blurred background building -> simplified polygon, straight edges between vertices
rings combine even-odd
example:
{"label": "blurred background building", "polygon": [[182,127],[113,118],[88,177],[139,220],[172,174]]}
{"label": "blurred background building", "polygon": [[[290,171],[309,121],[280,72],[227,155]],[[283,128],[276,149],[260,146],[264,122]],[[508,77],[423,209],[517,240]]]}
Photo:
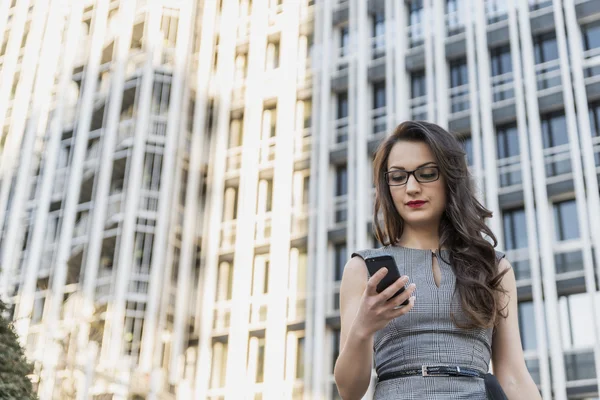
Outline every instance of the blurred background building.
{"label": "blurred background building", "polygon": [[339,286],[344,266],[352,250],[379,245],[371,233],[373,191],[371,159],[378,143],[402,120],[432,120],[456,133],[464,144],[481,200],[495,213],[490,223],[518,278],[520,330],[528,368],[546,399],[598,399],[600,356],[600,297],[597,290],[600,273],[600,0],[169,0],[8,0],[0,3],[0,297],[9,303],[15,327],[35,367],[33,378],[41,399],[338,399],[332,371],[339,349]]}

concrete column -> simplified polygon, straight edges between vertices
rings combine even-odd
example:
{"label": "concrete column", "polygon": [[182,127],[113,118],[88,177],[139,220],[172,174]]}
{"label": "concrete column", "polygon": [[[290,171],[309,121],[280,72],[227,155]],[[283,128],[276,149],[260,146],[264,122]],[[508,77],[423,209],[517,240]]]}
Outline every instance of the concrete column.
{"label": "concrete column", "polygon": [[490,72],[489,53],[487,41],[487,19],[485,13],[483,1],[475,1],[475,24],[476,34],[475,41],[477,52],[479,59],[477,65],[478,77],[477,86],[479,90],[479,95],[481,118],[485,195],[485,206],[492,211],[493,215],[487,222],[493,232],[496,236],[498,241],[498,248],[503,248],[503,233],[498,198],[498,180],[496,138],[495,128],[493,122],[491,85]]}
{"label": "concrete column", "polygon": [[126,299],[133,259],[133,249],[136,232],[136,224],[138,213],[147,135],[149,130],[151,99],[154,80],[154,76],[158,39],[160,32],[161,6],[157,4],[150,4],[148,10],[146,59],[142,74],[141,83],[138,94],[137,113],[132,154],[129,161],[125,200],[124,215],[121,233],[121,239],[118,251],[116,267],[116,274],[113,303],[109,307],[105,330],[108,332],[108,342],[104,342],[101,355],[101,362],[116,366],[120,359],[122,346]]}
{"label": "concrete column", "polygon": [[[445,8],[446,0],[433,0],[432,10],[434,48],[435,78],[436,85],[435,96],[435,101],[437,104],[436,123],[445,129],[448,129],[449,107],[449,87],[448,78],[449,74],[445,51],[446,28],[445,15]],[[434,120],[430,116],[428,120]]]}
{"label": "concrete column", "polygon": [[[410,119],[410,84],[406,70],[407,38],[407,25],[406,4],[403,2],[398,2],[391,0],[386,0],[385,7],[386,23],[386,71],[394,71],[394,74],[386,74],[386,102],[388,106],[388,110],[393,108],[393,118],[390,123],[391,112],[388,118],[388,131],[391,132],[396,126],[402,122]],[[388,60],[391,61],[393,56],[393,67],[387,64]],[[394,104],[390,99],[395,98]],[[392,20],[392,12],[394,16]]]}
{"label": "concrete column", "polygon": [[85,269],[83,287],[83,309],[78,341],[78,349],[85,349],[88,345],[90,320],[93,314],[96,283],[106,220],[106,215],[113,169],[113,155],[119,123],[123,93],[125,69],[130,45],[135,12],[135,1],[120,2],[119,13],[119,24],[123,27],[116,41],[116,56],[111,76],[111,86],[108,99],[106,124],[101,141],[100,166],[94,193],[94,206],[92,210],[90,234],[85,260]]}
{"label": "concrete column", "polygon": [[528,4],[524,2],[515,2],[519,19],[520,35],[520,43],[522,47],[523,68],[525,87],[525,95],[529,125],[529,137],[531,145],[531,158],[532,162],[535,200],[540,237],[539,238],[541,259],[543,268],[544,295],[547,327],[549,335],[550,353],[551,357],[553,390],[555,399],[560,400],[566,400],[566,379],[560,334],[560,327],[556,311],[558,307],[557,298],[552,231],[550,220],[552,213],[547,193],[541,126],[538,103],[533,44],[529,16]]}
{"label": "concrete column", "polygon": [[[31,120],[29,126],[26,125],[33,84],[37,72],[36,68],[25,68],[25,66],[38,64],[38,57],[46,25],[48,5],[49,0],[40,0],[34,7],[24,52],[20,77],[13,102],[11,117],[11,124],[5,148],[0,158],[0,175],[2,179],[0,189],[0,221],[3,221],[13,176],[17,174],[13,197],[6,227],[5,239],[2,244],[3,248],[0,277],[0,297],[7,297],[9,277],[14,275],[13,268],[16,268],[19,244],[23,232],[21,228],[21,220],[25,211],[25,202],[29,193],[34,153],[34,146],[37,133],[35,124]],[[13,80],[0,94],[1,103],[3,92],[7,92],[9,98]],[[10,68],[11,60],[6,58],[8,50],[2,68]],[[2,119],[5,115],[0,105],[0,129],[4,127]],[[21,38],[19,37],[17,49],[17,55],[20,49]],[[10,37],[13,42],[15,37]]]}
{"label": "concrete column", "polygon": [[[561,78],[571,160],[575,190],[577,213],[583,257],[586,288],[588,295],[588,299],[594,320],[590,334],[595,338],[594,349],[596,371],[600,370],[600,338],[598,334],[600,330],[596,298],[597,291],[590,236],[590,229],[588,213],[588,204],[584,180],[584,172],[580,147],[579,138],[589,146],[583,151],[586,158],[587,166],[594,165],[593,146],[591,140],[591,135],[578,134],[574,95],[573,94],[573,82],[571,78],[571,72],[570,57],[565,30],[565,17],[563,13],[563,5],[561,0],[553,0],[555,29],[559,54]],[[593,179],[596,185],[588,188],[589,195],[594,205],[598,207],[598,186],[597,179]],[[575,33],[572,28],[571,33],[576,34],[574,40],[581,42],[579,30]],[[587,107],[578,111],[588,117]],[[600,374],[596,374],[597,382],[600,388]],[[582,75],[582,68],[579,64],[578,72]],[[600,227],[596,226],[594,229],[597,234]],[[596,238],[596,243],[600,245],[600,238]],[[568,22],[574,22],[571,17]],[[589,122],[585,125],[589,128]],[[600,209],[595,207],[596,212]],[[576,50],[572,48],[571,53]],[[600,248],[596,246],[597,252]],[[583,79],[579,82],[583,84]],[[596,219],[600,218],[597,214]]]}
{"label": "concrete column", "polygon": [[279,88],[277,99],[276,148],[272,196],[272,221],[270,251],[270,262],[267,301],[267,313],[265,347],[265,388],[262,398],[285,398],[284,358],[286,353],[288,282],[292,210],[292,188],[294,173],[294,135],[289,132],[295,132],[297,123],[301,122],[302,114],[296,114],[297,73],[298,65],[304,65],[305,59],[299,59],[298,43],[299,37],[300,3],[285,1],[281,21],[286,28],[281,34],[281,56]]}
{"label": "concrete column", "polygon": [[551,398],[551,388],[546,331],[544,316],[544,301],[542,291],[541,267],[539,262],[540,256],[538,249],[538,229],[536,220],[532,171],[532,162],[529,157],[530,147],[528,136],[527,117],[523,84],[516,8],[513,0],[508,0],[508,14],[512,67],[514,76],[515,102],[520,150],[520,158],[524,197],[529,256],[529,262],[531,269],[532,290],[535,315],[536,339],[538,346],[537,350],[539,362],[542,398]]}
{"label": "concrete column", "polygon": [[[157,222],[156,239],[162,239],[154,243],[153,256],[153,267],[159,268],[162,256],[167,245],[167,234],[169,223],[168,214],[171,208],[173,172],[176,140],[178,136],[187,134],[185,129],[181,130],[179,121],[181,110],[185,108],[182,104],[182,94],[186,70],[185,66],[188,61],[189,43],[192,11],[190,2],[185,2],[180,9],[178,31],[175,54],[175,65],[172,83],[171,100],[169,108],[167,134],[164,163],[162,171],[160,196],[159,201],[159,217]],[[203,134],[198,134],[193,139],[190,155],[186,196],[181,254],[179,267],[176,302],[175,306],[174,333],[170,370],[170,379],[173,384],[181,375],[180,368],[184,342],[188,324],[190,319],[188,310],[190,289],[189,285],[194,259],[196,237],[195,230],[198,190],[200,179],[201,158],[203,149]]]}
{"label": "concrete column", "polygon": [[467,53],[467,61],[469,88],[470,120],[471,134],[473,153],[473,173],[475,181],[477,199],[483,204],[484,202],[484,176],[483,165],[481,150],[481,127],[477,79],[477,72],[476,63],[477,57],[475,49],[474,10],[474,0],[466,0],[465,8],[466,12],[465,23],[465,30]]}
{"label": "concrete column", "polygon": [[[356,60],[356,107],[353,111],[356,117],[355,134],[355,163],[349,163],[348,168],[349,172],[354,170],[355,180],[350,182],[350,187],[354,186],[354,196],[355,223],[353,229],[349,225],[348,230],[354,229],[355,240],[353,244],[348,243],[348,248],[363,249],[369,247],[372,242],[367,227],[367,222],[371,219],[367,207],[371,204],[369,195],[372,185],[372,178],[369,173],[369,165],[371,158],[368,152],[367,144],[371,133],[368,129],[371,125],[369,120],[374,103],[367,101],[373,97],[369,94],[368,65],[371,58],[370,49],[371,38],[369,26],[369,16],[367,10],[367,1],[356,1],[357,42],[358,48],[358,56]],[[386,87],[386,92],[390,91],[390,87]],[[390,58],[386,53],[386,60]],[[386,26],[386,31],[390,28]]]}
{"label": "concrete column", "polygon": [[[61,230],[57,249],[56,262],[51,281],[52,290],[49,294],[44,315],[44,322],[46,326],[46,342],[50,343],[57,337],[60,312],[63,304],[64,287],[66,282],[68,263],[72,248],[71,244],[79,200],[83,170],[83,164],[87,148],[89,131],[93,112],[94,100],[97,84],[97,79],[84,79],[83,94],[80,101],[79,116],[75,132],[75,142],[64,203]],[[96,4],[93,22],[91,47],[85,76],[97,77],[98,73],[107,22],[108,8],[108,0],[101,0]],[[45,364],[44,368],[50,377],[54,376],[54,366],[50,364]],[[39,397],[43,400],[51,398],[51,387]]]}
{"label": "concrete column", "polygon": [[436,106],[437,102],[435,84],[435,75],[434,71],[435,65],[434,54],[434,40],[432,26],[433,28],[435,23],[434,18],[433,0],[423,0],[423,17],[421,24],[423,25],[424,39],[426,87],[427,99],[427,121],[436,122]]}
{"label": "concrete column", "polygon": [[[9,261],[12,257],[8,253],[13,251],[18,245],[14,237],[11,245],[9,241],[11,234],[15,236],[21,218],[13,218],[13,214],[22,216],[24,206],[30,185],[31,159],[33,155],[36,137],[45,133],[48,117],[52,86],[59,64],[59,53],[51,44],[59,42],[65,23],[63,12],[54,4],[48,16],[48,23],[44,37],[40,59],[44,60],[44,68],[39,68],[33,93],[34,97],[26,132],[15,197],[7,231],[7,237],[4,254]],[[40,221],[40,216],[47,215],[48,209],[44,190],[48,184],[46,177],[54,167],[42,163],[56,151],[50,138],[45,147],[40,162],[44,167],[38,178],[37,187],[41,187],[38,207],[35,214],[35,220],[28,255],[24,262],[25,277],[20,290],[15,321],[15,329],[23,346],[26,342],[35,293],[35,284],[39,261],[42,251],[43,236],[46,226],[46,219]],[[16,219],[14,227],[10,225],[12,219]],[[19,189],[19,184],[25,187]],[[5,261],[2,265],[8,265]]]}
{"label": "concrete column", "polygon": [[[200,335],[198,348],[199,353],[195,383],[195,398],[206,398],[208,392],[212,353],[212,331],[216,282],[219,259],[219,254],[221,231],[221,220],[223,212],[224,182],[227,142],[230,124],[231,91],[233,86],[235,49],[236,41],[235,35],[225,35],[220,38],[217,71],[218,94],[216,128],[213,138],[211,156],[208,173],[210,188],[207,195],[206,218],[210,235],[204,235],[202,247],[204,250],[205,262],[202,279],[203,285],[201,290],[203,298],[201,313]],[[220,21],[220,26],[234,26],[238,16],[238,1],[224,0],[222,14]],[[216,10],[216,2],[205,2],[203,13],[203,37],[213,37],[209,34],[213,29]],[[207,76],[212,67],[212,43],[208,44],[203,41],[200,51],[200,60],[207,60],[200,64],[198,75]],[[194,124],[194,130],[199,129],[201,134],[204,130],[204,126],[196,113],[197,119]],[[201,102],[196,102],[196,109],[202,106]],[[198,93],[202,93],[199,86]]]}
{"label": "concrete column", "polygon": [[309,234],[308,274],[309,287],[313,288],[313,292],[310,296],[307,311],[312,317],[307,322],[307,356],[306,371],[310,371],[310,385],[306,386],[305,399],[315,398],[320,399],[326,396],[326,379],[327,373],[325,369],[325,343],[326,331],[325,322],[327,291],[327,270],[328,240],[327,236],[329,221],[328,214],[331,210],[328,205],[332,196],[329,183],[329,155],[332,111],[329,109],[331,105],[331,58],[327,56],[334,51],[332,47],[332,0],[327,0],[318,3],[320,7],[316,21],[316,26],[323,30],[316,31],[315,42],[322,43],[321,51],[317,58],[320,62],[315,72],[317,77],[318,101],[313,102],[319,106],[313,108],[313,115],[318,117],[318,125],[314,125],[313,150],[311,156],[311,198],[310,209],[316,211],[310,217],[310,226],[316,229]]}
{"label": "concrete column", "polygon": [[254,260],[254,247],[256,203],[259,172],[259,160],[261,131],[270,127],[264,126],[263,115],[263,89],[267,76],[264,71],[267,42],[268,10],[266,2],[252,2],[252,23],[250,28],[248,62],[248,75],[246,86],[244,114],[244,133],[240,179],[236,232],[231,320],[227,365],[226,400],[235,400],[243,397],[249,389],[239,378],[246,375],[246,356],[248,349],[248,340],[249,302],[251,298],[250,285]]}
{"label": "concrete column", "polygon": [[[30,0],[24,0],[17,3],[13,11],[10,35],[7,46],[2,68],[0,72],[0,129],[4,126],[5,118],[13,84],[18,57],[21,47],[21,43],[27,17]],[[6,140],[4,149],[0,151],[0,178],[2,178],[2,185],[0,192],[0,221],[4,221],[4,216],[12,175],[5,178],[5,174],[12,173],[12,169],[17,155],[14,151],[14,142],[20,139],[21,132],[18,137],[11,135],[9,130],[9,136]],[[34,28],[30,24],[30,29]]]}

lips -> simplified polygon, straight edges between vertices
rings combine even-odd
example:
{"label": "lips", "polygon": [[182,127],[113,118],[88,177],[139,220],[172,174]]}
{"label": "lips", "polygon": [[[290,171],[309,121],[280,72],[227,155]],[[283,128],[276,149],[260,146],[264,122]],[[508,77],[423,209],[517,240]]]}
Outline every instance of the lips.
{"label": "lips", "polygon": [[409,206],[418,206],[426,203],[426,201],[411,201],[407,203],[405,203]]}

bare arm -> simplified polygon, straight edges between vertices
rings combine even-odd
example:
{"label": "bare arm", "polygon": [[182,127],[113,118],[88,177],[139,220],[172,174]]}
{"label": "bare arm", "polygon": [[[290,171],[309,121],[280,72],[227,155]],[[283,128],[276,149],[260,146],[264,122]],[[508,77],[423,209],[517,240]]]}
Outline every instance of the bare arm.
{"label": "bare arm", "polygon": [[359,257],[355,257],[348,261],[344,269],[340,291],[340,309],[341,321],[340,344],[340,353],[335,365],[334,374],[339,393],[344,400],[362,399],[369,386],[371,374],[373,350],[373,337],[375,332],[384,327],[390,320],[406,313],[411,309],[414,303],[413,297],[410,304],[399,309],[393,309],[404,302],[415,291],[413,286],[391,301],[387,301],[402,287],[406,284],[407,279],[399,279],[385,290],[378,294],[376,290],[377,285],[388,271],[384,268],[368,279],[367,269],[364,260]]}
{"label": "bare arm", "polygon": [[509,399],[542,399],[536,385],[530,375],[525,364],[520,335],[518,321],[517,292],[514,272],[510,264],[506,259],[502,259],[498,265],[501,270],[509,268],[508,272],[504,275],[501,285],[507,292],[503,300],[502,306],[508,304],[506,310],[508,314],[507,318],[500,321],[493,338],[492,347],[492,361],[495,374]]}

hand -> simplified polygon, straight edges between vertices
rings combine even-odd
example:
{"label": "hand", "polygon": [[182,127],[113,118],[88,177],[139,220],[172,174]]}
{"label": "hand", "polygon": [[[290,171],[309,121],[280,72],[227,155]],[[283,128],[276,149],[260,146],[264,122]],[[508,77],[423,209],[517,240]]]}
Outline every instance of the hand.
{"label": "hand", "polygon": [[[414,305],[415,298],[412,294],[417,286],[414,283],[410,285],[399,295],[393,299],[390,298],[408,283],[408,276],[404,276],[398,279],[381,293],[377,293],[376,289],[378,284],[389,272],[385,267],[379,270],[370,278],[364,291],[358,311],[353,324],[353,330],[357,330],[361,334],[367,337],[372,335],[377,331],[383,328],[392,320],[409,312]],[[405,306],[400,305],[409,299],[409,303]]]}

